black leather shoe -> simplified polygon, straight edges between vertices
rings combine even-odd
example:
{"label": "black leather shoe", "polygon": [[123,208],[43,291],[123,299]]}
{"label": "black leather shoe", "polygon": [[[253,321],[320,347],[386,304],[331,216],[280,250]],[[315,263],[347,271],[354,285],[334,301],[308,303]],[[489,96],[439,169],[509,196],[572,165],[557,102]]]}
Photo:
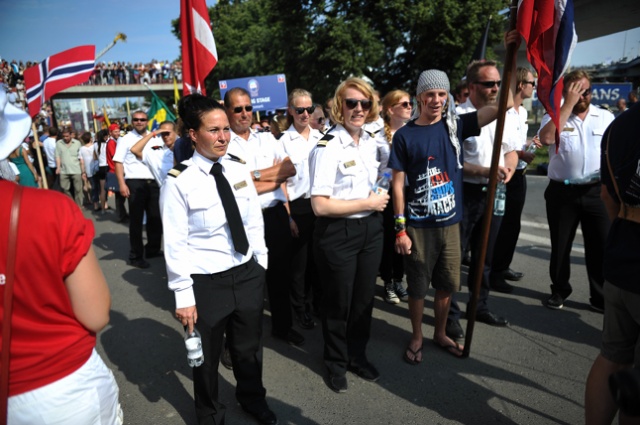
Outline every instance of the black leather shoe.
{"label": "black leather shoe", "polygon": [[269,425],[274,425],[278,424],[278,420],[275,414],[269,408],[265,406],[262,408],[249,408],[242,406],[243,410],[255,418],[260,424]]}
{"label": "black leather shoe", "polygon": [[275,338],[285,341],[291,345],[299,347],[305,344],[305,338],[301,334],[292,329],[291,329],[285,334],[281,334],[273,332],[272,335]]}
{"label": "black leather shoe", "polygon": [[298,323],[301,328],[304,329],[313,329],[316,325],[315,321],[314,321],[309,313],[305,312],[298,315],[297,316]]}
{"label": "black leather shoe", "polygon": [[220,360],[221,364],[227,369],[232,371],[233,367],[229,349],[225,348],[222,353],[221,356]]}
{"label": "black leather shoe", "polygon": [[483,323],[493,326],[504,327],[508,325],[508,321],[504,318],[492,312],[487,310],[488,311],[478,312],[476,315],[476,320]]}
{"label": "black leather shoe", "polygon": [[509,284],[502,278],[498,277],[493,277],[490,282],[490,286],[491,290],[492,290],[503,293],[509,293],[513,292],[514,288],[513,286]]}
{"label": "black leather shoe", "polygon": [[446,326],[445,330],[448,337],[454,340],[459,340],[464,338],[465,336],[464,332],[458,320],[453,320],[447,319]]}
{"label": "black leather shoe", "polygon": [[508,270],[503,271],[502,275],[504,279],[512,281],[517,281],[521,280],[524,276],[524,273],[518,272],[513,270],[509,268]]}
{"label": "black leather shoe", "polygon": [[328,378],[328,387],[337,393],[344,393],[347,391],[348,387],[346,376],[342,375],[334,375],[330,374]]}
{"label": "black leather shoe", "polygon": [[146,269],[150,267],[150,264],[146,261],[143,259],[132,259],[134,260],[130,260],[129,262],[131,266],[143,269]]}
{"label": "black leather shoe", "polygon": [[162,257],[164,256],[164,252],[161,250],[160,250],[153,253],[146,254],[146,257],[147,259],[151,258]]}
{"label": "black leather shoe", "polygon": [[361,366],[359,365],[348,365],[347,370],[357,375],[361,378],[368,381],[372,382],[376,382],[380,377],[380,375],[376,368],[370,363],[367,362],[366,364]]}

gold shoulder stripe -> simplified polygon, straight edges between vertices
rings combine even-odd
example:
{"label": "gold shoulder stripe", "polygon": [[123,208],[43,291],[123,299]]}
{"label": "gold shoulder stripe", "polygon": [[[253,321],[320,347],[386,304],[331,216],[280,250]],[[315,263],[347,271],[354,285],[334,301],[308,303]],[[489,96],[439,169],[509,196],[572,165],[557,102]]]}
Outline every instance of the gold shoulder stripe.
{"label": "gold shoulder stripe", "polygon": [[242,164],[246,164],[246,161],[240,158],[239,157],[232,154],[228,154],[231,160]]}
{"label": "gold shoulder stripe", "polygon": [[181,163],[182,164],[178,164],[168,172],[168,176],[177,177],[186,169],[188,168],[188,166]]}

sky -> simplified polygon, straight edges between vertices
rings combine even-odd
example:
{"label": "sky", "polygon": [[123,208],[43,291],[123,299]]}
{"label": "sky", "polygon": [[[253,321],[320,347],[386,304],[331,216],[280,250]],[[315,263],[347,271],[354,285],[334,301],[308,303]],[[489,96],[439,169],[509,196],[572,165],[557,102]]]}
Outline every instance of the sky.
{"label": "sky", "polygon": [[[100,61],[149,62],[154,59],[162,61],[176,59],[180,54],[180,42],[171,32],[171,21],[180,15],[180,0],[0,0],[0,57],[7,60],[40,61],[52,54],[83,44],[95,44],[97,53],[111,42],[117,33],[121,32],[127,35],[127,42],[118,42]],[[640,27],[631,30],[584,42],[578,43],[571,62],[572,66],[588,65],[616,61],[625,55],[630,59],[640,55]],[[215,5],[215,0],[206,0],[208,6]]]}

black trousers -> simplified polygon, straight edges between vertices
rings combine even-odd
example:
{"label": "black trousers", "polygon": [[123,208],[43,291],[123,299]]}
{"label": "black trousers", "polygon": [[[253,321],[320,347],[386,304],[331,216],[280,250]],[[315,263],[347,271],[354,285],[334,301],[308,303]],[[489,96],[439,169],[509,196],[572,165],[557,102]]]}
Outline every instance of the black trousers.
{"label": "black trousers", "polygon": [[393,197],[389,191],[391,198],[382,214],[383,218],[383,227],[384,231],[383,246],[383,251],[379,269],[380,276],[383,282],[387,283],[395,280],[399,281],[403,279],[404,275],[404,260],[403,255],[399,254],[395,251],[395,242],[396,238],[394,212],[393,209]]}
{"label": "black trousers", "polygon": [[[463,206],[463,219],[461,223],[461,247],[469,247],[471,251],[471,262],[468,275],[467,284],[471,296],[472,288],[476,279],[476,268],[481,249],[481,237],[487,193],[483,189],[487,185],[464,183],[463,190],[464,197]],[[501,225],[502,216],[492,215],[491,223],[484,264],[476,311],[483,312],[488,310],[488,299],[490,291],[490,275],[496,239]],[[449,319],[459,320],[462,315],[454,292],[452,296]]]}
{"label": "black trousers", "polygon": [[513,258],[521,228],[521,216],[525,202],[527,187],[526,177],[523,170],[517,170],[510,181],[506,185],[507,189],[506,198],[505,215],[503,216],[494,251],[492,269],[495,273],[500,273],[510,268]]}
{"label": "black trousers", "polygon": [[581,224],[584,241],[586,266],[592,304],[603,305],[602,287],[604,282],[603,270],[604,247],[609,229],[610,223],[604,204],[600,198],[600,184],[580,185],[569,185],[551,180],[545,192],[546,208],[551,240],[551,256],[549,268],[552,294],[557,293],[566,298],[573,291],[569,282],[570,276],[570,254],[578,224]]}
{"label": "black trousers", "polygon": [[310,311],[312,303],[318,310],[321,297],[321,293],[313,249],[313,234],[316,218],[312,209],[310,199],[301,198],[290,202],[289,204],[292,218],[296,223],[298,230],[298,238],[292,238],[291,263],[291,304],[295,313],[299,315]]}
{"label": "black trousers", "polygon": [[198,311],[198,319],[196,326],[201,335],[205,362],[199,367],[193,369],[193,375],[196,413],[200,425],[219,425],[224,423],[225,406],[218,401],[218,366],[221,352],[223,348],[223,335],[226,331],[236,384],[236,397],[239,403],[251,409],[266,407],[266,391],[262,382],[262,345],[261,347],[265,271],[254,259],[244,264],[214,275],[192,275],[194,292]]}
{"label": "black trousers", "polygon": [[[129,201],[129,214],[130,218],[129,229],[130,249],[129,260],[136,260],[144,258],[145,250],[148,255],[160,252],[162,236],[162,224],[159,205],[159,196],[160,192],[159,187],[156,181],[152,179],[125,179],[130,192]],[[147,243],[144,247],[143,240],[143,223],[145,211],[147,218],[146,228],[147,238]]]}
{"label": "black trousers", "polygon": [[272,321],[272,332],[284,336],[292,327],[291,296],[291,275],[290,271],[291,259],[291,246],[292,240],[287,212],[282,202],[276,205],[262,210],[265,230],[265,240],[268,251],[268,265],[266,275],[266,282]]}
{"label": "black trousers", "polygon": [[348,364],[356,365],[365,365],[367,361],[365,350],[369,340],[375,287],[376,276],[382,252],[382,219],[380,214],[374,213],[362,219],[334,219],[321,217],[317,219],[314,237],[315,241],[315,254],[323,292],[323,313],[324,359],[330,374],[344,376]]}

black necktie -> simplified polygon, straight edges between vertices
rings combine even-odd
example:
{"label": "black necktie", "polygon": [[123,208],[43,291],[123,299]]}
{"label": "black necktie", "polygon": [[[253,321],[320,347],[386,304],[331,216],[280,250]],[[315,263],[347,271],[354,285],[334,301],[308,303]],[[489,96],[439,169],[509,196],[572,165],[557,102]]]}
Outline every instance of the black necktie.
{"label": "black necktie", "polygon": [[222,166],[218,163],[214,163],[211,169],[210,173],[214,176],[219,195],[223,206],[230,230],[232,239],[236,252],[246,255],[248,251],[249,245],[241,216],[233,192],[229,183],[222,173]]}

